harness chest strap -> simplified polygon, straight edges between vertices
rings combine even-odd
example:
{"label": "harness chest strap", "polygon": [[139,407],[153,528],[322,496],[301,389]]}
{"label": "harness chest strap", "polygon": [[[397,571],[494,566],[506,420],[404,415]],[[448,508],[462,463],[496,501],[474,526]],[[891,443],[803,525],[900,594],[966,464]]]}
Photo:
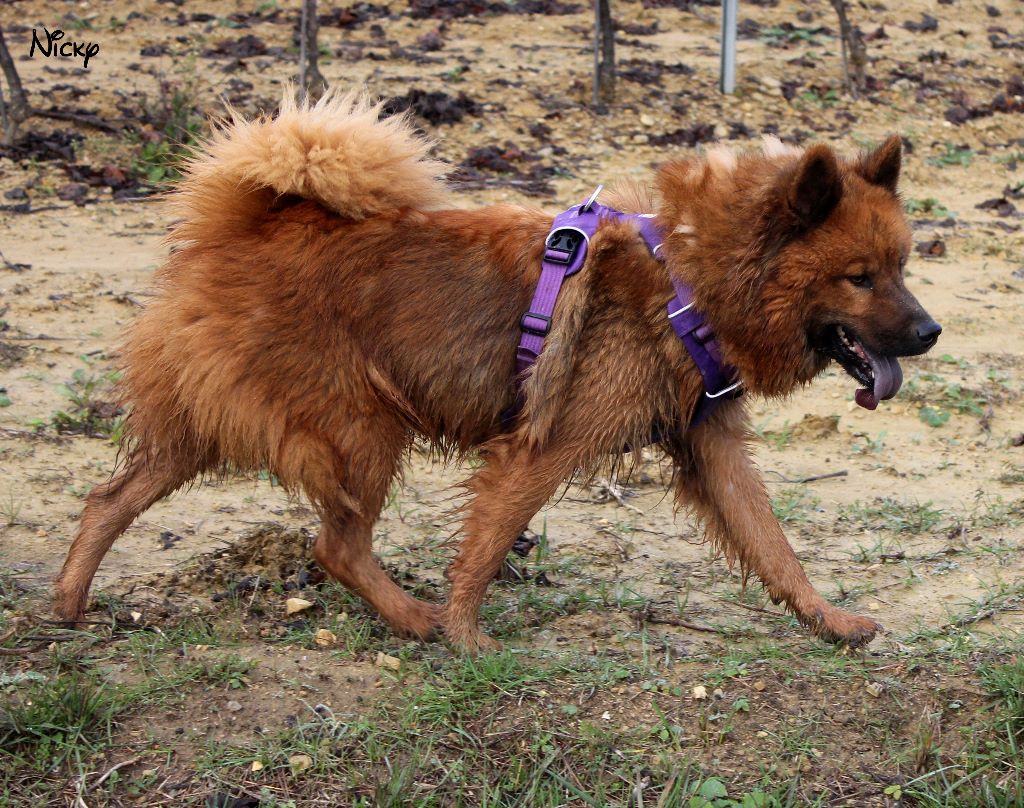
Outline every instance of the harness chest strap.
{"label": "harness chest strap", "polygon": [[[600,186],[586,203],[572,208],[556,216],[546,241],[541,274],[529,309],[520,322],[521,334],[516,356],[517,398],[512,408],[502,416],[508,426],[521,408],[523,374],[536,360],[542,351],[560,289],[565,279],[579,271],[585,262],[590,240],[603,219],[634,220],[641,236],[654,256],[660,260],[661,233],[655,224],[653,214],[628,214],[594,203],[602,188]],[[669,321],[693,359],[704,381],[705,393],[698,403],[690,423],[691,428],[705,420],[722,401],[741,395],[741,382],[733,381],[737,375],[734,368],[724,364],[712,330],[694,304],[692,292],[686,285],[672,278],[676,295],[667,306]]]}

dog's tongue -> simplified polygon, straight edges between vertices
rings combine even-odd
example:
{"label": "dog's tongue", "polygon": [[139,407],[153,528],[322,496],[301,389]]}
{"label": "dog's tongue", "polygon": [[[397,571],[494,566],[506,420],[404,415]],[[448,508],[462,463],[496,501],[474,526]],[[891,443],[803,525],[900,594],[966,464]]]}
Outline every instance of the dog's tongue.
{"label": "dog's tongue", "polygon": [[903,378],[902,370],[897,360],[891,357],[879,357],[864,349],[872,367],[874,378],[873,389],[861,388],[856,391],[855,398],[858,405],[869,410],[876,409],[880,401],[890,399],[895,396],[901,386]]}

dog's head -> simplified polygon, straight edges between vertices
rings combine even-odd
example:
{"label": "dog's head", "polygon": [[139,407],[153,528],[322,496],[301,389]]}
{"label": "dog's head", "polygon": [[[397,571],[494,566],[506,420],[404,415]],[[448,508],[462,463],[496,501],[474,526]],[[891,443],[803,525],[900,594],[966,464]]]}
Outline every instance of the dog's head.
{"label": "dog's head", "polygon": [[[819,144],[802,151],[773,142],[766,145],[763,154],[735,159],[710,152],[702,174],[703,196],[694,206],[694,187],[688,193],[690,204],[675,209],[674,231],[684,237],[677,255],[689,264],[703,265],[679,273],[694,284],[698,302],[707,305],[709,317],[740,359],[740,369],[748,385],[773,394],[813,377],[833,358],[864,387],[857,391],[856,402],[870,409],[896,394],[903,380],[897,357],[922,354],[933,346],[942,330],[904,285],[904,269],[911,247],[911,232],[896,190],[901,166],[901,140],[894,136],[870,153],[848,160],[838,158],[829,146]],[[702,237],[702,217],[710,228]],[[661,183],[663,198],[670,189]],[[718,289],[710,288],[716,276]]]}

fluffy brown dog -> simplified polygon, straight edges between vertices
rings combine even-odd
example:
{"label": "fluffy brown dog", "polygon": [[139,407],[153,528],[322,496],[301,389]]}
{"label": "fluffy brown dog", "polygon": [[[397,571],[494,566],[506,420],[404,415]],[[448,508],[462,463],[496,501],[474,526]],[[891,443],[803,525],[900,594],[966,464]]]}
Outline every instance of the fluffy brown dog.
{"label": "fluffy brown dog", "polygon": [[[232,120],[214,136],[173,195],[175,249],[158,275],[160,294],[134,324],[123,353],[123,395],[130,408],[126,464],[116,476],[90,493],[76,538],[56,585],[56,611],[67,620],[82,615],[94,573],[113,542],[146,508],[198,476],[228,469],[271,469],[287,487],[305,491],[323,520],[313,554],[327,571],[366,600],[398,631],[425,638],[440,628],[455,646],[470,653],[494,645],[477,627],[478,607],[513,541],[563,481],[647,439],[654,424],[674,426],[660,442],[676,464],[676,500],[702,518],[709,538],[820,637],[856,645],[870,641],[880,626],[829,605],[807,580],[775,517],[746,447],[747,421],[742,400],[725,403],[700,428],[685,429],[702,389],[701,377],[665,317],[672,272],[689,285],[749,392],[780,396],[815,377],[835,358],[864,385],[857,400],[872,408],[899,388],[898,356],[922,353],[935,343],[939,330],[902,283],[911,238],[896,191],[901,160],[898,137],[859,159],[840,159],[825,144],[798,151],[767,140],[761,150],[740,155],[720,148],[665,164],[652,189],[630,187],[603,201],[626,211],[654,210],[665,233],[664,264],[653,258],[631,223],[606,221],[593,239],[587,264],[563,289],[544,351],[525,379],[526,402],[512,431],[502,431],[500,415],[514,399],[514,358],[521,316],[530,304],[552,215],[518,207],[453,210],[441,178],[445,167],[424,157],[428,148],[405,119],[378,120],[378,109],[357,97],[332,95],[311,107],[286,103],[275,119]],[[458,454],[477,448],[486,462],[470,479],[462,545],[450,569],[451,593],[446,609],[415,600],[388,578],[371,554],[372,527],[416,434]]]}

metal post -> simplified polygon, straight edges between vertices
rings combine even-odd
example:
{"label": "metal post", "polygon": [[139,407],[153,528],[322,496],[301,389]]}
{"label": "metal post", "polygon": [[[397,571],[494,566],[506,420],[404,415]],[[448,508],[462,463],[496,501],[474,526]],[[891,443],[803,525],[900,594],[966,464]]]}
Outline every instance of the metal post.
{"label": "metal post", "polygon": [[737,16],[738,10],[738,0],[722,0],[721,64],[720,83],[720,90],[726,94],[731,94],[735,91],[736,77]]}
{"label": "metal post", "polygon": [[599,0],[594,0],[594,22],[593,63],[592,104],[595,108],[600,104],[601,96],[601,39],[602,35],[601,22],[601,13]]}

